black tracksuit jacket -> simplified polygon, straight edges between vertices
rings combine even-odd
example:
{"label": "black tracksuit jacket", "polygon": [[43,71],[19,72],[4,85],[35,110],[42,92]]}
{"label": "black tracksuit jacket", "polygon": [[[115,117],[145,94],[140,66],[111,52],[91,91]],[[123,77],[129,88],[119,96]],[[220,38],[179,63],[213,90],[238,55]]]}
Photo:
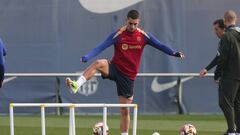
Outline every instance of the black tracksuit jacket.
{"label": "black tracksuit jacket", "polygon": [[220,42],[219,53],[220,53],[217,64],[221,70],[221,78],[235,79],[240,80],[240,30],[239,28],[232,25],[227,28],[224,35],[221,39]]}

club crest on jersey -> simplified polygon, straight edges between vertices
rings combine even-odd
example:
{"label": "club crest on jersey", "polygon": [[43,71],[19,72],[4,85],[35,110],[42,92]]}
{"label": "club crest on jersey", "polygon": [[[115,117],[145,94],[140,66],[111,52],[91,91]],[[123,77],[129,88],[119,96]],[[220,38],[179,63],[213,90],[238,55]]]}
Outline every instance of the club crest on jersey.
{"label": "club crest on jersey", "polygon": [[128,45],[126,44],[122,44],[122,48],[123,50],[127,50],[128,49]]}
{"label": "club crest on jersey", "polygon": [[138,43],[139,42],[141,41],[141,37],[139,35],[137,38]]}

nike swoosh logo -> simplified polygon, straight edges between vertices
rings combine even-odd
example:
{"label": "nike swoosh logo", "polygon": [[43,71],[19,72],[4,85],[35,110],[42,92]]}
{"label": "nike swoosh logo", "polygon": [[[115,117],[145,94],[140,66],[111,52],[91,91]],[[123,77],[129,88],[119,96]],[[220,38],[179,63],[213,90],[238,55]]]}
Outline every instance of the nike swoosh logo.
{"label": "nike swoosh logo", "polygon": [[13,80],[17,78],[18,77],[11,77],[7,78],[3,80],[3,84],[4,84]]}
{"label": "nike swoosh logo", "polygon": [[94,13],[99,13],[101,14],[106,13],[110,13],[118,11],[134,5],[143,1],[145,0],[79,0],[80,4],[87,10]]}
{"label": "nike swoosh logo", "polygon": [[[170,88],[172,88],[177,85],[177,80],[171,82],[160,84],[158,81],[158,77],[155,77],[153,80],[152,85],[151,83],[151,88],[153,92],[161,92],[166,90]],[[194,77],[184,77],[186,78],[182,78],[181,81],[184,82],[185,82],[193,78]]]}

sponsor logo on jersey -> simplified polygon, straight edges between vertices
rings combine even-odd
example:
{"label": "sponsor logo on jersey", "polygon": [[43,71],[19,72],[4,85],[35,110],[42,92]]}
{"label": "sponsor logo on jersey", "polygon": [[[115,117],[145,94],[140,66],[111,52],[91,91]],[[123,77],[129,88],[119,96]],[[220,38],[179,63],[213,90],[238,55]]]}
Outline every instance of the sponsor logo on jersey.
{"label": "sponsor logo on jersey", "polygon": [[128,49],[128,45],[126,44],[122,44],[122,48],[123,50],[127,50]]}
{"label": "sponsor logo on jersey", "polygon": [[140,49],[143,48],[139,45],[129,45],[129,49]]}
{"label": "sponsor logo on jersey", "polygon": [[140,45],[134,45],[122,44],[122,48],[123,50],[134,49],[141,49],[143,47]]}

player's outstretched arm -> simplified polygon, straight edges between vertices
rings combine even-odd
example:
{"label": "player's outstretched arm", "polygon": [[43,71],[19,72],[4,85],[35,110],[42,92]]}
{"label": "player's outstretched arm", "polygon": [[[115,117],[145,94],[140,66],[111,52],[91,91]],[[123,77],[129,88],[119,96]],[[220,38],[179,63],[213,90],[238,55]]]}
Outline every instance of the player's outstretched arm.
{"label": "player's outstretched arm", "polygon": [[183,58],[186,56],[181,52],[175,52],[174,50],[167,46],[163,44],[156,38],[151,34],[149,33],[146,34],[149,36],[146,36],[147,44],[150,44],[148,45],[152,46],[157,49],[160,50],[169,55],[177,57]]}
{"label": "player's outstretched arm", "polygon": [[99,44],[92,50],[86,55],[82,56],[81,61],[83,62],[87,62],[87,61],[101,53],[102,51],[114,44],[116,39],[113,38],[113,36],[117,33],[115,32],[114,32],[110,34],[104,41]]}

